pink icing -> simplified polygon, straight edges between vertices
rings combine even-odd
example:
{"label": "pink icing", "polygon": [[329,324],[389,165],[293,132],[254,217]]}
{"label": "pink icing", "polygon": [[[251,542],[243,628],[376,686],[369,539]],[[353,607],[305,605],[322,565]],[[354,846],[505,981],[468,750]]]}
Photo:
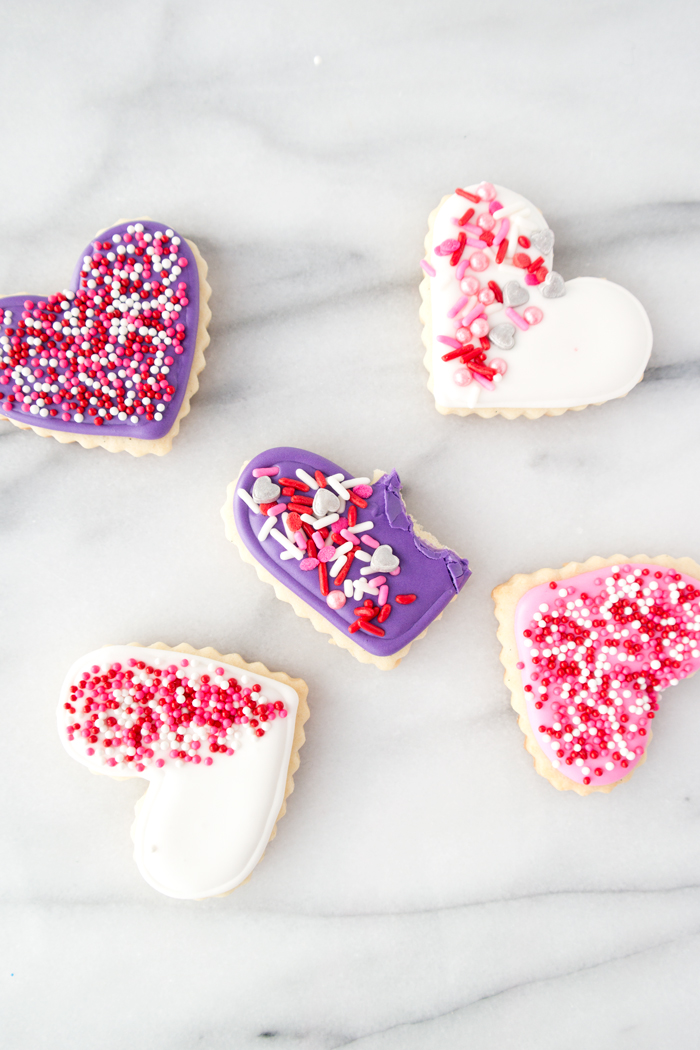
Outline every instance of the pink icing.
{"label": "pink icing", "polygon": [[529,720],[541,749],[560,772],[578,784],[609,785],[630,774],[644,754],[662,691],[700,668],[700,580],[654,564],[636,563],[593,570],[562,581],[542,584],[527,591],[516,607],[514,625]]}

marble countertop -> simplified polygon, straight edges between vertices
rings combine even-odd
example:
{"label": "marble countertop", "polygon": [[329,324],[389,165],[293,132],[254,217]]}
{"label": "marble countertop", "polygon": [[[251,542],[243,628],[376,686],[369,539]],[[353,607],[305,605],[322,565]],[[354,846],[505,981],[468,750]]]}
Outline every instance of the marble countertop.
{"label": "marble countertop", "polygon": [[[210,265],[212,337],[200,389],[168,457],[139,459],[48,441],[0,422],[3,761],[0,767],[0,1029],[6,1050],[117,1050],[136,1045],[155,1050],[294,1050],[458,1048],[693,1050],[698,1045],[700,938],[700,679],[683,682],[664,702],[647,763],[611,796],[560,794],[534,773],[504,687],[489,591],[516,572],[617,552],[700,556],[698,462],[700,371],[693,275],[699,250],[697,6],[690,3],[438,2],[247,4],[222,0],[50,4],[6,3],[0,42],[3,84],[0,238],[0,286],[5,293],[62,288],[80,249],[94,232],[124,216],[161,217],[195,240]],[[94,778],[68,759],[56,736],[53,710],[64,671],[76,657],[104,643],[135,641],[215,647],[307,679],[312,715],[288,813],[252,880],[226,899],[193,904],[160,897],[137,875],[128,832],[141,783]],[[623,400],[540,421],[440,417],[427,391],[417,314],[419,271],[427,214],[452,187],[483,179],[514,187],[541,207],[557,236],[557,268],[564,276],[603,275],[629,288],[646,305],[656,334],[645,382]],[[394,672],[360,665],[274,599],[225,539],[219,509],[240,462],[266,447],[288,443],[313,449],[357,472],[397,467],[415,519],[470,560],[475,573],[458,600]]]}

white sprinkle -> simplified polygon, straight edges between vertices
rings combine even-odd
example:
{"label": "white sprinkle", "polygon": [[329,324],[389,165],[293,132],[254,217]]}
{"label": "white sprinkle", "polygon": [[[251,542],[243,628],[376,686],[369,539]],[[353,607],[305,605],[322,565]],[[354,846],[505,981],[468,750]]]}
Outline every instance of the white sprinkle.
{"label": "white sprinkle", "polygon": [[339,514],[333,513],[334,514],[329,514],[322,518],[314,521],[313,518],[310,523],[315,524],[316,529],[319,530],[339,520]]}
{"label": "white sprinkle", "polygon": [[370,562],[372,556],[360,550],[356,546],[355,551],[355,558],[361,561]]}
{"label": "white sprinkle", "polygon": [[352,542],[348,541],[337,548],[336,552],[336,556],[340,557],[339,556],[347,554],[353,547],[354,545]]}
{"label": "white sprinkle", "polygon": [[347,532],[355,533],[360,533],[374,528],[374,521],[365,521],[352,526],[348,526]]}
{"label": "white sprinkle", "polygon": [[[280,559],[285,561],[298,557],[293,551],[285,550],[280,553]],[[301,560],[299,557],[297,560]]]}
{"label": "white sprinkle", "polygon": [[287,522],[288,516],[288,512],[282,512],[281,516],[286,535],[290,541],[295,542],[295,538],[293,533],[289,527]]}
{"label": "white sprinkle", "polygon": [[346,489],[351,489],[360,484],[365,485],[369,485],[372,483],[368,477],[361,477],[342,481]]}
{"label": "white sprinkle", "polygon": [[353,581],[347,578],[346,578],[343,585],[346,598],[351,598],[353,594]]}
{"label": "white sprinkle", "polygon": [[319,488],[318,484],[314,478],[310,476],[307,472],[300,468],[295,471],[297,478],[308,485],[311,489],[316,490]]}
{"label": "white sprinkle", "polygon": [[529,215],[529,209],[524,201],[519,201],[507,207],[502,208],[494,212],[493,216],[496,220],[504,218],[522,211],[522,217],[525,217]]}
{"label": "white sprinkle", "polygon": [[349,499],[350,494],[343,484],[333,476],[327,479],[328,483],[342,499],[347,500]]}
{"label": "white sprinkle", "polygon": [[276,518],[272,517],[267,517],[265,522],[263,526],[258,535],[258,540],[261,542],[268,536],[270,532],[274,527]]}
{"label": "white sprinkle", "polygon": [[259,514],[261,513],[258,506],[246,490],[239,488],[236,493],[243,501],[254,513]]}
{"label": "white sprinkle", "polygon": [[270,532],[270,535],[279,543],[288,550],[292,552],[292,556],[298,560],[302,560],[303,556],[302,552],[293,544],[277,529],[273,527]]}
{"label": "white sprinkle", "polygon": [[310,524],[316,529],[317,525],[317,519],[311,515],[307,514],[303,514],[300,516],[302,521],[305,521]]}
{"label": "white sprinkle", "polygon": [[347,561],[347,557],[345,555],[337,556],[334,561],[333,561],[329,570],[329,575],[334,578],[340,571]]}

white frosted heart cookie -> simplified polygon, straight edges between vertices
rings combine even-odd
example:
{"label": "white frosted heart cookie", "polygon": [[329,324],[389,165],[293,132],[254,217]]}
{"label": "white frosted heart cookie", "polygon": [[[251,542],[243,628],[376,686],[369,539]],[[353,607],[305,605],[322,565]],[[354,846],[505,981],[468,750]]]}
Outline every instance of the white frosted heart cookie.
{"label": "white frosted heart cookie", "polygon": [[139,775],[149,782],[147,793],[138,801],[132,833],[135,860],[143,877],[155,889],[174,898],[197,899],[227,894],[247,880],[275,833],[277,820],[284,814],[305,737],[303,726],[309,715],[306,684],[281,672],[270,672],[260,663],[248,664],[235,654],[223,656],[211,648],[196,650],[183,643],[173,650],[159,643],[152,646],[108,646],[78,659],[65,677],[58,709],[58,732],[70,755],[92,771],[120,778]]}
{"label": "white frosted heart cookie", "polygon": [[608,791],[629,778],[636,767],[644,761],[651,736],[651,724],[666,705],[664,691],[700,669],[700,565],[689,558],[614,555],[610,558],[593,557],[583,564],[571,562],[559,570],[543,569],[529,575],[519,574],[493,590],[507,686],[537,772],[559,789],[585,794]]}
{"label": "white frosted heart cookie", "polygon": [[567,282],[553,268],[554,235],[539,210],[521,195],[499,186],[482,183],[447,196],[430,216],[421,286],[424,359],[438,412],[447,414],[538,418],[543,415],[557,415],[624,396],[641,380],[651,352],[652,330],[644,308],[629,291],[605,279],[582,277]]}

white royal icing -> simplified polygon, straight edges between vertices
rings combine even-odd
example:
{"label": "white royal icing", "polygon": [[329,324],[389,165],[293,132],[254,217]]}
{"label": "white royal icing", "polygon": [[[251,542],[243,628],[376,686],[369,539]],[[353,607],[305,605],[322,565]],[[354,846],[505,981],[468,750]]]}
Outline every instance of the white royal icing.
{"label": "white royal icing", "polygon": [[[462,295],[449,256],[441,256],[430,250],[426,260],[437,272],[430,280],[432,323],[432,372],[436,404],[450,408],[571,408],[623,396],[641,379],[651,351],[652,333],[649,320],[640,302],[627,290],[604,279],[582,277],[566,282],[566,294],[559,298],[544,298],[541,285],[528,286],[529,302],[516,308],[520,315],[529,305],[541,309],[544,318],[524,332],[516,328],[514,348],[502,351],[493,344],[486,358],[500,358],[507,363],[507,371],[488,389],[475,382],[459,387],[452,378],[462,366],[458,359],[445,362],[441,358],[451,348],[438,340],[439,335],[454,337],[458,323],[447,314]],[[502,288],[511,279],[524,284],[524,271],[511,263],[514,251],[527,252],[533,260],[541,253],[517,246],[517,236],[548,229],[542,213],[528,200],[508,189],[496,185],[497,198],[510,213],[509,248],[504,262],[495,264],[495,248],[484,249],[491,265],[480,273],[467,268],[465,276],[476,276],[484,289],[491,279]],[[460,228],[454,222],[471,206],[469,201],[454,193],[440,206],[435,217],[432,236],[433,249],[446,240],[457,238]],[[501,303],[486,307],[486,317],[491,327],[509,320]],[[552,272],[553,252],[544,255],[544,265]],[[478,204],[472,222],[489,206]],[[462,258],[468,258],[476,249],[467,247]],[[466,189],[476,195],[478,185]]]}
{"label": "white royal icing", "polygon": [[[283,803],[299,698],[290,686],[233,665],[188,653],[129,646],[111,646],[90,653],[78,659],[64,679],[58,711],[59,734],[71,756],[93,771],[115,776],[138,775],[150,782],[140,805],[132,831],[135,861],[149,885],[172,898],[197,899],[230,892],[248,877],[262,856]],[[210,766],[166,758],[161,769],[152,763],[141,771],[105,764],[110,751],[97,746],[89,757],[85,741],[78,735],[70,742],[65,727],[82,716],[67,712],[63,705],[71,699],[70,687],[91,664],[106,669],[116,662],[126,665],[131,658],[158,669],[178,664],[184,657],[188,662],[187,675],[215,677],[216,666],[247,688],[260,684],[260,695],[270,702],[283,701],[288,716],[265,723],[265,735],[260,739],[246,726],[236,726],[231,735],[234,754],[216,754]]]}

